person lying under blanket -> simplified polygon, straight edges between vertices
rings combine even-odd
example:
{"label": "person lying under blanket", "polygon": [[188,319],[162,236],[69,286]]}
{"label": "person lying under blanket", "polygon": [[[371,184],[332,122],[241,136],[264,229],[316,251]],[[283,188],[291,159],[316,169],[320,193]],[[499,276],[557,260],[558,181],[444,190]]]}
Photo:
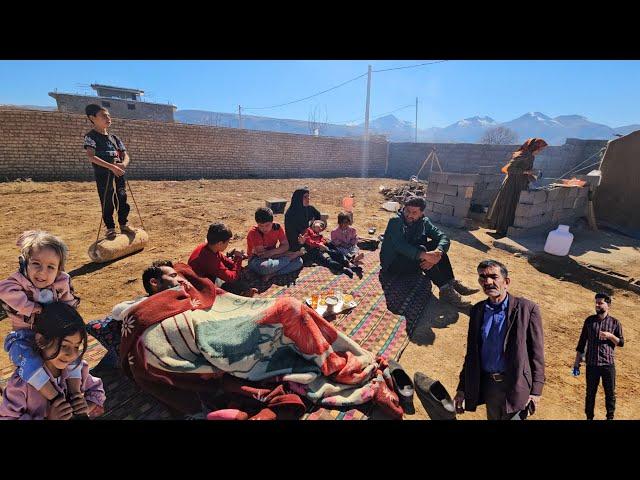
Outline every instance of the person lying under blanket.
{"label": "person lying under blanket", "polygon": [[236,408],[243,404],[242,399],[251,398],[253,402],[248,413],[259,418],[299,418],[309,406],[338,407],[353,407],[371,402],[392,418],[401,418],[403,414],[384,358],[377,358],[322,318],[317,312],[293,297],[269,298],[250,298],[238,296],[218,288],[208,279],[199,278],[187,264],[177,263],[174,270],[187,281],[157,293],[130,307],[122,321],[122,338],[120,348],[120,364],[125,373],[142,388],[174,411],[184,414],[202,413],[206,398],[225,395],[229,403],[207,408]]}

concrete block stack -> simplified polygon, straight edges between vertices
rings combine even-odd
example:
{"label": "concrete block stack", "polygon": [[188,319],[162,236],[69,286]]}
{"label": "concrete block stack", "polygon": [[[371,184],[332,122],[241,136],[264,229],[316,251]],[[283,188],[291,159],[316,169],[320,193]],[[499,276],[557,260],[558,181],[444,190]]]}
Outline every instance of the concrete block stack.
{"label": "concrete block stack", "polygon": [[464,174],[447,172],[439,173],[430,173],[427,193],[425,197],[427,204],[425,215],[436,223],[463,228],[471,228],[471,221],[468,215],[475,186],[478,180],[479,174]]}
{"label": "concrete block stack", "polygon": [[505,174],[501,173],[499,168],[495,166],[478,166],[479,179],[478,182],[474,187],[472,203],[484,206],[489,207],[495,198],[505,178]]}
{"label": "concrete block stack", "polygon": [[542,190],[527,190],[522,192],[516,210],[514,224],[508,230],[508,236],[514,238],[554,229],[560,224],[572,225],[578,218],[587,215],[588,195],[588,187],[569,187],[555,186]]}

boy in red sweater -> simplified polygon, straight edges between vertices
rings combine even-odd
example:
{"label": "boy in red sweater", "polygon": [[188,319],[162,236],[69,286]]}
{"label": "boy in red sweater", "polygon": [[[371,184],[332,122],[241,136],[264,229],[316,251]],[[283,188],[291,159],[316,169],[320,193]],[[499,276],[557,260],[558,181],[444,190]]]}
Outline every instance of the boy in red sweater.
{"label": "boy in red sweater", "polygon": [[223,282],[221,288],[231,293],[252,298],[257,293],[257,289],[250,287],[247,282],[240,279],[243,268],[242,261],[247,258],[244,252],[233,249],[230,253],[231,258],[222,253],[228,247],[232,234],[231,230],[222,223],[217,222],[210,225],[207,234],[207,242],[197,246],[188,258],[188,263],[197,275],[211,280],[215,283],[217,279]]}
{"label": "boy in red sweater", "polygon": [[355,272],[361,280],[363,276],[363,271],[361,267],[352,264],[343,253],[329,247],[327,240],[323,237],[321,232],[326,229],[326,225],[324,221],[316,219],[300,238],[304,239],[304,244],[307,248],[309,257],[317,264],[330,269],[335,273],[343,273],[352,279]]}

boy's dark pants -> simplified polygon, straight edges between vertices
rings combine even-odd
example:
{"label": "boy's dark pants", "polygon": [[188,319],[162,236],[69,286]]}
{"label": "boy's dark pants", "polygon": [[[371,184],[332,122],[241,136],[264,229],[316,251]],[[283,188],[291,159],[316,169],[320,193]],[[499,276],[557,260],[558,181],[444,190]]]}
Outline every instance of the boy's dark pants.
{"label": "boy's dark pants", "polygon": [[[453,280],[454,276],[451,264],[447,254],[443,253],[440,261],[430,269],[422,271],[434,284],[440,288]],[[389,271],[393,273],[413,273],[421,270],[419,261],[410,259],[404,256],[399,255],[389,268]],[[425,251],[433,251],[437,246],[436,240],[431,240],[422,245],[416,246]]]}
{"label": "boy's dark pants", "polygon": [[[345,256],[338,251],[330,249],[326,252],[322,252],[317,248],[312,248],[305,255],[307,259],[321,266],[323,266],[335,272],[342,272],[343,268],[349,265],[349,263]],[[328,258],[323,254],[327,252]]]}
{"label": "boy's dark pants", "polygon": [[238,280],[231,282],[224,282],[221,287],[224,290],[230,293],[241,296],[245,293],[249,292],[252,289],[249,283],[243,280]]}
{"label": "boy's dark pants", "polygon": [[606,415],[607,419],[613,419],[614,417],[616,399],[615,396],[615,365],[596,366],[586,365],[586,388],[585,411],[587,419],[593,419],[594,415],[595,399],[601,377],[605,394]]}
{"label": "boy's dark pants", "polygon": [[104,203],[102,215],[106,228],[111,229],[115,228],[115,224],[113,219],[114,209],[114,201],[113,197],[114,189],[114,178],[115,180],[115,192],[117,197],[116,204],[118,207],[118,221],[121,226],[127,224],[128,215],[130,211],[130,207],[127,200],[125,176],[117,177],[110,171],[100,167],[94,169],[96,183],[101,205]]}

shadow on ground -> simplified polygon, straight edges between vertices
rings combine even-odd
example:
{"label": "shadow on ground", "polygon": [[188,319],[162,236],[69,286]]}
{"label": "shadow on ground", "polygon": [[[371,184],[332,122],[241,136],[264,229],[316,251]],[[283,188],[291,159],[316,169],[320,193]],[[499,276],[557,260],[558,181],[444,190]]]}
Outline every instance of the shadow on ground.
{"label": "shadow on ground", "polygon": [[557,257],[545,253],[541,253],[528,258],[528,262],[537,270],[560,280],[571,282],[578,285],[596,292],[602,292],[610,295],[614,293],[614,288],[606,278],[597,274],[594,270],[584,267],[570,257]]}
{"label": "shadow on ground", "polygon": [[413,344],[428,346],[433,344],[435,340],[435,334],[434,329],[446,328],[448,326],[457,322],[460,315],[458,311],[450,305],[439,301],[435,296],[432,296],[421,314],[408,333],[409,339]]}
{"label": "shadow on ground", "polygon": [[470,233],[471,231],[478,230],[478,226],[474,225],[471,229],[463,229],[448,227],[442,227],[441,225],[437,225],[449,238],[463,244],[487,254],[491,247],[478,240],[475,236]]}

